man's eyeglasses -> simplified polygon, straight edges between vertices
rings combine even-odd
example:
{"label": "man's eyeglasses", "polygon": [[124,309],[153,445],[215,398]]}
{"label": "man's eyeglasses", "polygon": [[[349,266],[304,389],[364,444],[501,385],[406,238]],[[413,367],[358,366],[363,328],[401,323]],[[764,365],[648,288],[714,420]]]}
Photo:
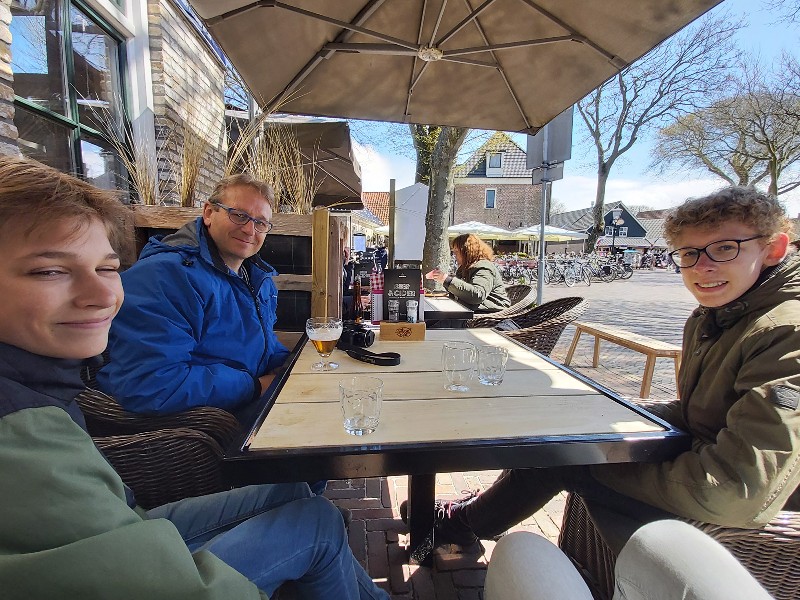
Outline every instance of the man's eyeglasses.
{"label": "man's eyeglasses", "polygon": [[715,262],[726,262],[731,261],[737,258],[740,252],[741,244],[753,240],[766,237],[765,235],[758,235],[753,237],[737,240],[722,240],[713,242],[702,248],[686,247],[675,250],[669,253],[675,263],[681,268],[689,268],[695,266],[699,260],[701,254],[705,253],[709,259]]}
{"label": "man's eyeglasses", "polygon": [[217,206],[227,212],[231,222],[238,225],[246,225],[251,221],[253,222],[255,231],[259,233],[269,233],[274,225],[270,222],[254,218],[247,213],[238,209],[236,209],[215,201],[216,202],[211,202],[212,205]]}

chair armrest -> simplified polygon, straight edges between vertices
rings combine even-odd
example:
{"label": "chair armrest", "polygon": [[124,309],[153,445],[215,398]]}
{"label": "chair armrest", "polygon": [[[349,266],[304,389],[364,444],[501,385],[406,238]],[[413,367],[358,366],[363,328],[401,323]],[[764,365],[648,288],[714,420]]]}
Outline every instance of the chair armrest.
{"label": "chair armrest", "polygon": [[87,426],[91,435],[98,436],[120,435],[163,429],[188,428],[197,430],[210,436],[223,447],[227,446],[233,439],[240,428],[239,422],[233,415],[222,409],[214,407],[196,407],[171,415],[144,415],[126,411],[113,397],[94,389],[88,388],[75,398],[87,420]]}
{"label": "chair armrest", "polygon": [[133,490],[138,506],[148,509],[185,498],[214,493],[225,489],[221,472],[223,451],[219,444],[207,434],[191,429],[178,428],[151,431],[133,434],[93,438],[95,443],[126,484]]}

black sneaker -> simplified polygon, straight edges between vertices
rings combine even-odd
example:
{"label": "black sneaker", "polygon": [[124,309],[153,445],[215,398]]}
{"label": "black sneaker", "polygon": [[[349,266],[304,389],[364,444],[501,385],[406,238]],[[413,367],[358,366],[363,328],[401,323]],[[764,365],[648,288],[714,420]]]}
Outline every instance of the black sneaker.
{"label": "black sneaker", "polygon": [[[466,496],[454,501],[435,500],[435,513],[433,531],[433,540],[436,546],[448,544],[456,544],[462,546],[470,546],[479,540],[472,531],[458,516],[458,511],[473,501],[478,496],[478,492],[468,492]],[[401,520],[408,524],[407,502],[403,501],[399,508]]]}

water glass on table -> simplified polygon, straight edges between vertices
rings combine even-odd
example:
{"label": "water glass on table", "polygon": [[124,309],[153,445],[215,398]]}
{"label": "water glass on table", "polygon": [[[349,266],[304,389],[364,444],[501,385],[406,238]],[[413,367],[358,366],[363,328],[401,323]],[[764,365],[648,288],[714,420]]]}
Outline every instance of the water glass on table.
{"label": "water glass on table", "polygon": [[509,354],[506,348],[497,346],[485,345],[478,348],[478,377],[481,384],[486,385],[499,385],[503,380]]}
{"label": "water glass on table", "polygon": [[446,380],[445,390],[463,392],[469,391],[469,384],[475,374],[476,350],[474,345],[468,342],[449,341],[444,343],[442,351],[442,370]]}
{"label": "water glass on table", "polygon": [[340,380],[339,385],[341,410],[343,415],[343,422],[346,432],[352,435],[362,436],[374,432],[378,425],[381,409],[383,386],[383,381],[375,377],[361,376],[354,376]]}

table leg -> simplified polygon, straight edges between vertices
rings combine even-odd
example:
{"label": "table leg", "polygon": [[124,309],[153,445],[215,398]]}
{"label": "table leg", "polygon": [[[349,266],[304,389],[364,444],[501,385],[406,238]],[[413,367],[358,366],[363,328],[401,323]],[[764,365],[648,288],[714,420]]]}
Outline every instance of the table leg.
{"label": "table leg", "polygon": [[564,363],[567,366],[569,366],[581,335],[581,329],[577,328],[575,333]]}
{"label": "table leg", "polygon": [[435,473],[409,476],[408,511],[408,524],[410,532],[410,562],[426,566],[431,566],[433,545],[432,531],[434,519],[435,485]]}
{"label": "table leg", "polygon": [[599,335],[595,335],[594,349],[593,354],[593,365],[592,363],[593,368],[597,368],[599,364],[600,344],[601,339]]}
{"label": "table leg", "polygon": [[640,394],[640,398],[648,398],[649,396],[653,376],[656,356],[648,353],[645,367]]}

